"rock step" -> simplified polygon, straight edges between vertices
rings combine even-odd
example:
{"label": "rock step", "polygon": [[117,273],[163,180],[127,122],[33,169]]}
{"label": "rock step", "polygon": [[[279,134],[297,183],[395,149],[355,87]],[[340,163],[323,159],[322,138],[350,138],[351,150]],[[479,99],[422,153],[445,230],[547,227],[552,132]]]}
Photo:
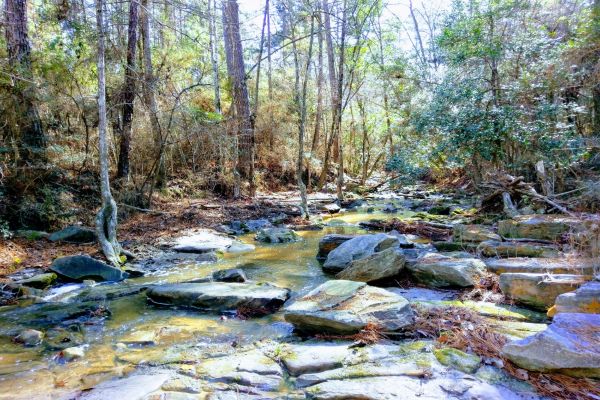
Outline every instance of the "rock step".
{"label": "rock step", "polygon": [[589,258],[537,258],[515,257],[516,258],[493,259],[487,259],[485,262],[488,271],[498,274],[507,273],[536,273],[567,274],[592,276],[594,272],[594,268],[600,264],[600,261]]}
{"label": "rock step", "polygon": [[548,316],[552,317],[557,314],[562,313],[581,313],[600,314],[600,281],[594,281],[586,283],[578,288],[575,292],[570,292],[559,295],[556,299],[555,304],[548,312]]}
{"label": "rock step", "polygon": [[526,238],[557,241],[563,234],[573,230],[577,230],[582,229],[584,223],[580,219],[563,215],[555,214],[557,215],[548,214],[546,215],[523,215],[512,218],[514,219],[500,221],[498,225],[498,232],[501,236],[509,238]]}
{"label": "rock step", "polygon": [[586,277],[580,275],[564,274],[557,274],[551,275],[539,273],[504,273],[500,275],[500,287],[504,295],[518,303],[542,310],[546,310],[552,306],[559,295],[575,290],[586,281]]}
{"label": "rock step", "polygon": [[544,257],[548,258],[553,257],[557,257],[559,252],[556,247],[550,245],[533,242],[517,242],[485,241],[480,243],[477,249],[478,253],[486,257]]}

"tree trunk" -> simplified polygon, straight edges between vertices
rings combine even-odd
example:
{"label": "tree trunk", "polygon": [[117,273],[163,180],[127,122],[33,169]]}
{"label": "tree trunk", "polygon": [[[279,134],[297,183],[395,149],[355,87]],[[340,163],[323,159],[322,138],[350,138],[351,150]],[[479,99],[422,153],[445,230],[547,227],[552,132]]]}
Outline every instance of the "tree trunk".
{"label": "tree trunk", "polygon": [[318,36],[318,50],[317,83],[317,101],[315,117],[315,122],[314,133],[311,148],[311,155],[314,155],[317,150],[320,137],[321,133],[322,114],[323,104],[322,85],[324,76],[323,75],[323,35],[321,25],[319,25]]}
{"label": "tree trunk", "polygon": [[260,77],[262,56],[264,47],[265,35],[265,30],[268,16],[269,12],[269,0],[266,0],[262,26],[260,43],[259,50],[257,66],[256,80],[255,84],[254,103],[253,118],[257,118],[259,103],[259,91]]}
{"label": "tree trunk", "polygon": [[47,161],[46,149],[47,145],[47,139],[43,129],[36,104],[35,85],[32,81],[33,77],[31,69],[30,44],[28,39],[27,24],[27,7],[26,0],[5,0],[5,33],[8,59],[13,77],[12,84],[14,103],[13,103],[15,115],[18,119],[15,135],[18,146],[18,165],[39,164]]}
{"label": "tree trunk", "polygon": [[337,183],[337,197],[340,204],[344,199],[343,193],[344,175],[344,156],[343,147],[342,124],[342,100],[343,92],[344,74],[345,52],[345,46],[347,7],[347,0],[344,0],[343,5],[341,24],[340,45],[340,51],[338,67],[337,86],[337,94],[336,96],[337,102],[336,106],[337,110],[335,114],[337,118],[337,122],[335,123],[338,140],[338,151],[339,155]]}
{"label": "tree trunk", "polygon": [[420,33],[418,22],[415,15],[412,0],[410,0],[409,3],[409,9],[413,23],[417,42],[419,47],[418,52],[420,51],[420,55],[422,59],[423,65],[425,65],[427,61]]}
{"label": "tree trunk", "polygon": [[232,88],[233,109],[235,117],[236,133],[238,145],[238,161],[237,169],[241,178],[249,181],[250,194],[254,196],[254,129],[251,117],[242,46],[239,27],[238,5],[236,0],[223,0],[223,18],[225,46],[227,55],[227,69]]}
{"label": "tree trunk", "polygon": [[215,24],[216,14],[216,0],[208,0],[209,31],[209,43],[213,76],[214,102],[215,112],[221,115],[221,103],[220,92],[219,73],[217,57],[218,55],[216,44],[216,28]]}
{"label": "tree trunk", "polygon": [[127,55],[125,73],[123,96],[123,103],[120,147],[117,170],[117,179],[123,178],[128,179],[130,171],[130,162],[129,157],[131,142],[132,120],[134,109],[134,105],[136,85],[136,59],[137,37],[138,13],[139,7],[138,0],[131,0],[129,11]]}
{"label": "tree trunk", "polygon": [[151,40],[149,16],[149,0],[142,0],[141,4],[142,8],[140,18],[141,25],[140,27],[143,45],[144,77],[144,87],[145,85],[144,96],[145,102],[150,112],[150,117],[153,136],[155,144],[155,148],[157,160],[157,164],[155,168],[155,176],[154,181],[156,187],[163,188],[166,184],[166,171],[164,163],[164,146],[161,127],[158,117],[159,112],[156,100],[156,80],[153,72],[151,48],[150,44]]}
{"label": "tree trunk", "polygon": [[112,196],[110,187],[109,176],[109,160],[107,136],[106,93],[105,70],[105,25],[103,11],[104,7],[103,0],[96,0],[96,16],[98,35],[97,73],[98,77],[98,111],[99,115],[98,124],[99,146],[100,179],[101,191],[101,207],[96,218],[96,229],[99,242],[106,258],[114,267],[119,267],[121,263],[120,256],[122,250],[117,240],[116,229],[117,231],[117,206]]}

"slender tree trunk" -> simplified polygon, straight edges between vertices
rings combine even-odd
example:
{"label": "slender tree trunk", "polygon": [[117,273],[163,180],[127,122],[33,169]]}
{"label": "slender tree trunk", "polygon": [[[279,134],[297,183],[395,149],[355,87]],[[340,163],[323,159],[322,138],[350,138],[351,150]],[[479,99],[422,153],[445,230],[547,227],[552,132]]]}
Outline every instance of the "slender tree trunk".
{"label": "slender tree trunk", "polygon": [[250,189],[250,193],[253,197],[255,191],[254,182],[254,129],[251,117],[242,46],[239,28],[239,24],[238,5],[236,0],[224,0],[223,5],[223,14],[224,36],[226,44],[228,74],[232,85],[232,90],[233,106],[236,123],[236,127],[238,147],[238,171],[241,177],[249,182]]}
{"label": "slender tree trunk", "polygon": [[420,51],[420,55],[424,66],[426,63],[426,57],[424,48],[417,19],[416,18],[413,7],[412,0],[409,0],[409,9],[413,23],[417,42],[419,47],[418,51]]}
{"label": "slender tree trunk", "polygon": [[12,81],[14,113],[19,120],[15,123],[16,129],[15,135],[18,146],[18,165],[39,164],[47,161],[46,149],[47,145],[47,138],[44,132],[36,104],[36,85],[32,82],[33,76],[31,68],[30,46],[27,29],[27,5],[26,0],[5,0],[5,33],[9,66],[14,77]]}
{"label": "slender tree trunk", "polygon": [[262,26],[260,43],[259,50],[257,66],[256,80],[255,85],[254,99],[254,103],[253,118],[257,118],[259,103],[259,91],[260,77],[262,56],[264,47],[265,35],[265,30],[269,12],[269,0],[266,0]]}
{"label": "slender tree trunk", "polygon": [[124,85],[120,148],[117,169],[117,179],[123,178],[128,179],[130,171],[130,163],[129,156],[131,144],[132,120],[134,109],[134,105],[136,86],[136,59],[137,37],[138,15],[139,5],[137,0],[131,0],[129,11],[127,55],[126,61]]}
{"label": "slender tree trunk", "polygon": [[103,12],[104,7],[103,0],[96,0],[96,16],[98,35],[98,50],[97,58],[98,84],[98,107],[99,117],[98,121],[99,149],[100,176],[101,194],[102,204],[96,218],[96,229],[100,245],[107,260],[115,267],[119,267],[121,263],[119,256],[123,252],[117,240],[117,206],[112,196],[110,187],[109,176],[109,160],[107,136],[106,95],[105,70],[105,25]]}
{"label": "slender tree trunk", "polygon": [[311,149],[311,154],[315,154],[317,149],[321,133],[322,114],[323,106],[323,101],[322,86],[324,77],[323,74],[323,35],[322,31],[320,23],[318,34],[318,50],[317,83],[317,101],[315,117],[315,123],[314,132]]}
{"label": "slender tree trunk", "polygon": [[267,54],[268,68],[267,72],[268,78],[268,88],[269,110],[269,149],[272,153],[274,145],[274,135],[273,126],[274,122],[273,118],[273,114],[271,110],[273,106],[273,99],[272,76],[272,64],[271,53],[272,49],[271,26],[270,13],[267,13]]}
{"label": "slender tree trunk", "polygon": [[158,160],[155,173],[155,186],[162,189],[166,184],[166,171],[164,161],[164,147],[162,131],[158,117],[159,113],[158,106],[156,100],[156,79],[153,72],[151,48],[151,38],[149,16],[150,11],[148,0],[142,0],[141,4],[142,8],[140,18],[141,25],[140,27],[143,46],[144,74],[144,87],[145,85],[144,96],[145,102],[150,112],[150,117],[153,136],[155,143],[156,156]]}
{"label": "slender tree trunk", "polygon": [[217,57],[218,55],[216,41],[216,28],[215,24],[216,14],[216,0],[208,0],[209,31],[209,43],[213,76],[214,102],[215,112],[221,115],[221,101],[220,94],[219,71]]}
{"label": "slender tree trunk", "polygon": [[384,109],[386,128],[387,141],[389,142],[390,157],[392,157],[394,153],[393,142],[393,136],[391,128],[391,121],[389,108],[388,87],[388,80],[386,75],[383,42],[381,27],[379,20],[377,21],[378,29],[378,38],[380,58],[380,72],[382,76]]}
{"label": "slender tree trunk", "polygon": [[342,124],[342,102],[343,92],[344,74],[345,52],[346,27],[347,7],[347,0],[344,0],[342,13],[340,41],[340,51],[338,67],[337,86],[337,111],[335,114],[337,118],[336,126],[337,130],[339,155],[337,183],[337,197],[340,204],[344,199],[343,193],[344,177],[344,154],[343,147]]}

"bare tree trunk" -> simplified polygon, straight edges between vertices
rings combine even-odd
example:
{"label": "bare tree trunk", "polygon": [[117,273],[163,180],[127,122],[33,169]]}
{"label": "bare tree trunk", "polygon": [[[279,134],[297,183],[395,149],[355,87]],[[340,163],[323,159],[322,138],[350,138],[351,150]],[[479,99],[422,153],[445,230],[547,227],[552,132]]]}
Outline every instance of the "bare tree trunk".
{"label": "bare tree trunk", "polygon": [[379,19],[377,22],[378,30],[378,38],[380,57],[380,73],[382,74],[383,92],[384,110],[386,126],[387,141],[389,142],[390,150],[390,156],[393,156],[394,152],[393,143],[393,136],[391,128],[391,121],[389,108],[388,87],[388,80],[386,75],[383,43],[382,32],[381,27]]}
{"label": "bare tree trunk", "polygon": [[257,72],[256,77],[254,99],[254,103],[253,118],[257,118],[259,103],[259,92],[260,76],[262,56],[264,47],[265,33],[265,29],[269,12],[269,0],[266,0],[262,26],[260,43],[259,50],[257,66]]}
{"label": "bare tree trunk", "polygon": [[269,128],[269,149],[272,153],[274,147],[273,118],[273,113],[270,111],[273,106],[273,101],[272,78],[272,64],[271,53],[272,49],[271,26],[270,13],[267,13],[267,51],[268,69],[267,73],[268,77],[268,88],[269,110],[269,117],[270,121]]}
{"label": "bare tree trunk", "polygon": [[292,34],[295,70],[295,101],[298,114],[299,140],[298,138],[298,153],[296,173],[298,187],[300,192],[302,213],[304,218],[309,219],[309,215],[307,197],[307,190],[302,178],[303,172],[304,148],[304,144],[306,120],[306,107],[307,85],[310,75],[310,67],[313,48],[314,26],[314,15],[311,19],[311,27],[308,52],[302,87],[300,90],[300,67],[299,56],[295,40],[294,30],[292,27]]}
{"label": "bare tree trunk", "polygon": [[139,7],[138,0],[130,0],[128,33],[127,54],[124,84],[120,148],[117,170],[117,179],[123,178],[128,179],[130,171],[130,163],[129,156],[131,144],[132,120],[134,109],[134,105],[136,85],[136,59],[137,37],[138,13]]}
{"label": "bare tree trunk", "polygon": [[106,96],[105,67],[105,25],[103,11],[103,0],[96,0],[96,15],[98,35],[98,50],[97,60],[98,82],[98,106],[99,118],[98,123],[99,145],[100,179],[102,204],[96,218],[96,229],[99,242],[106,258],[114,267],[119,267],[121,263],[120,256],[122,250],[120,245],[117,240],[117,206],[112,196],[110,187],[109,176],[109,161],[107,135]]}
{"label": "bare tree trunk", "polygon": [[411,16],[414,26],[415,33],[417,41],[419,47],[420,55],[424,66],[426,63],[426,57],[421,36],[419,27],[414,11],[412,0],[409,0],[409,8]]}
{"label": "bare tree trunk", "polygon": [[317,103],[315,117],[315,123],[314,132],[311,149],[311,154],[315,153],[317,149],[320,137],[321,131],[322,116],[323,104],[322,85],[324,76],[323,75],[323,36],[322,29],[320,24],[318,32],[318,67],[317,74]]}
{"label": "bare tree trunk", "polygon": [[223,15],[224,35],[226,46],[228,74],[231,81],[232,87],[233,108],[235,113],[238,148],[238,171],[241,177],[249,182],[250,189],[250,193],[253,197],[255,191],[254,182],[254,129],[251,117],[242,46],[239,28],[239,24],[238,5],[236,0],[223,0]]}
{"label": "bare tree trunk", "polygon": [[141,25],[141,33],[143,45],[144,75],[144,81],[145,87],[144,96],[146,104],[150,111],[151,126],[155,143],[156,155],[158,162],[156,168],[154,183],[156,187],[163,188],[166,184],[166,171],[164,161],[164,147],[162,131],[158,117],[159,112],[156,100],[156,80],[154,76],[152,63],[150,26],[149,19],[150,8],[148,0],[142,0],[141,5],[142,7],[140,19]]}
{"label": "bare tree trunk", "polygon": [[26,0],[5,0],[5,33],[9,65],[14,76],[12,83],[15,115],[18,120],[15,125],[18,147],[19,165],[43,163],[47,161],[46,149],[47,145],[47,139],[43,129],[36,104],[35,85],[32,81],[33,75],[31,69],[31,51],[27,29],[27,5]]}
{"label": "bare tree trunk", "polygon": [[[214,100],[215,112],[221,115],[221,101],[220,94],[219,71],[217,57],[218,55],[216,43],[216,28],[215,24],[216,14],[216,0],[208,0],[209,31],[209,42],[211,57],[211,61],[213,76]],[[212,4],[212,10],[210,9]]]}
{"label": "bare tree trunk", "polygon": [[337,197],[340,204],[344,199],[343,193],[344,175],[344,156],[343,147],[342,124],[342,115],[343,107],[342,103],[344,76],[345,50],[347,6],[347,0],[344,0],[343,5],[341,24],[340,47],[340,53],[338,66],[337,87],[337,105],[336,103],[337,110],[335,114],[337,118],[336,126],[337,130],[339,154],[337,183]]}

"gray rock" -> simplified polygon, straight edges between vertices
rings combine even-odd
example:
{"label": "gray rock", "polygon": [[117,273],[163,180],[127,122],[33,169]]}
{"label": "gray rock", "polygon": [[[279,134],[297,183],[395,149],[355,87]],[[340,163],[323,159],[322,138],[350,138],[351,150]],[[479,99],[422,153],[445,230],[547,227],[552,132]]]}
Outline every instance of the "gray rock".
{"label": "gray rock", "polygon": [[208,282],[204,283],[189,283],[167,284],[154,287],[148,290],[146,294],[151,302],[159,305],[180,306],[204,310],[221,312],[243,309],[250,314],[263,314],[275,311],[282,306],[289,296],[289,290],[266,284],[219,282]]}
{"label": "gray rock", "polygon": [[502,238],[497,234],[490,228],[482,225],[456,225],[453,229],[453,241],[458,243],[465,242],[477,243],[489,240],[494,240],[498,241]]}
{"label": "gray rock", "polygon": [[171,249],[177,252],[190,253],[207,253],[217,251],[226,251],[226,249],[234,243],[233,239],[215,231],[204,229],[197,230],[190,234],[175,239],[175,242]]}
{"label": "gray rock", "polygon": [[378,325],[384,331],[388,332],[397,331],[411,324],[414,320],[414,315],[407,300],[401,296],[383,289],[369,286],[364,283],[344,280],[332,280],[323,284],[285,308],[284,313],[285,319],[301,331],[315,332],[352,333],[360,331],[368,324]]}
{"label": "gray rock", "polygon": [[247,253],[255,251],[256,247],[253,245],[235,241],[226,249],[227,253],[236,254],[238,254]]}
{"label": "gray rock", "polygon": [[125,279],[128,275],[127,273],[86,255],[77,255],[75,256],[68,256],[55,259],[49,269],[62,277],[74,280],[82,281],[86,279],[92,279],[98,281],[119,281]]}
{"label": "gray rock", "polygon": [[146,399],[148,395],[157,390],[172,376],[172,372],[165,372],[163,371],[155,374],[139,374],[128,376],[127,378],[110,380],[100,383],[91,390],[82,394],[79,398],[83,400],[96,400],[117,399],[140,400]]}
{"label": "gray rock", "polygon": [[505,345],[502,351],[503,355],[521,367],[529,370],[549,372],[559,372],[579,376],[600,377],[600,352],[598,348],[600,341],[600,315],[596,314],[568,313],[563,313],[556,315],[552,324],[544,331],[524,339],[511,342]]}
{"label": "gray rock", "polygon": [[455,368],[466,373],[474,373],[478,369],[481,364],[481,358],[475,355],[469,354],[454,348],[443,348],[434,350],[434,354],[435,356],[441,364]]}
{"label": "gray rock", "polygon": [[50,234],[48,238],[50,241],[57,242],[59,241],[71,243],[89,243],[97,241],[97,236],[95,230],[89,228],[77,226],[69,226],[61,230]]}
{"label": "gray rock", "polygon": [[339,212],[340,212],[341,208],[338,204],[334,203],[328,203],[330,204],[323,205],[320,209],[330,214],[335,214]]}
{"label": "gray rock", "polygon": [[579,274],[593,276],[594,266],[598,265],[598,261],[588,258],[573,257],[565,258],[537,258],[515,257],[517,258],[493,259],[487,259],[485,262],[488,271],[498,274],[507,273],[536,273],[559,274]]}
{"label": "gray rock", "polygon": [[37,330],[31,329],[27,329],[22,331],[15,337],[15,341],[24,345],[25,346],[31,347],[40,345],[42,341],[44,336],[43,332]]}
{"label": "gray rock", "polygon": [[338,247],[343,243],[355,237],[355,235],[329,234],[323,236],[319,242],[318,252],[316,257],[318,261],[322,261],[326,260],[329,253]]}
{"label": "gray rock", "polygon": [[31,287],[39,289],[45,289],[53,284],[57,277],[56,273],[44,273],[42,274],[34,275],[33,277],[21,280],[15,282],[15,284],[25,286]]}
{"label": "gray rock", "polygon": [[66,361],[72,361],[83,358],[85,355],[85,347],[83,346],[78,346],[74,347],[69,347],[65,349],[64,348],[61,352],[62,359]]}
{"label": "gray rock", "polygon": [[482,255],[486,257],[555,257],[558,255],[558,251],[554,246],[541,244],[534,242],[505,242],[495,241],[484,241],[478,246],[477,251]]}
{"label": "gray rock", "polygon": [[220,282],[236,282],[241,283],[247,281],[247,277],[245,273],[242,269],[236,268],[221,270],[213,272],[212,276],[213,280]]}
{"label": "gray rock", "polygon": [[288,228],[266,228],[258,231],[255,237],[256,241],[267,243],[290,243],[300,241],[301,237],[294,231]]}
{"label": "gray rock", "polygon": [[559,313],[585,313],[600,314],[600,282],[596,281],[586,283],[579,287],[576,291],[562,294],[557,297],[552,312],[549,311],[549,315],[552,316]]}
{"label": "gray rock", "polygon": [[537,215],[523,215],[512,218],[514,219],[500,221],[498,225],[498,232],[501,236],[509,238],[527,238],[547,240],[558,240],[563,234],[572,230],[578,230],[582,229],[584,225],[580,219],[563,215],[554,215],[550,214],[544,215]]}
{"label": "gray rock", "polygon": [[381,233],[379,234],[360,235],[346,241],[329,253],[322,269],[327,272],[339,272],[348,266],[352,261],[367,257],[377,252],[393,247],[399,247],[398,238]]}
{"label": "gray rock", "polygon": [[418,258],[415,263],[408,263],[407,267],[415,278],[420,282],[433,287],[467,287],[474,286],[483,276],[485,272],[485,264],[480,260],[472,258],[459,258],[451,257],[437,253],[428,253]]}
{"label": "gray rock", "polygon": [[404,267],[406,260],[400,249],[394,248],[390,248],[379,252],[378,252],[364,258],[352,261],[347,267],[336,275],[336,278],[364,282],[372,282],[387,278],[397,276]]}
{"label": "gray rock", "polygon": [[499,285],[504,295],[518,303],[542,310],[546,310],[553,305],[558,295],[575,290],[586,281],[585,276],[566,274],[557,274],[551,275],[545,274],[523,273],[504,273],[500,275]]}

